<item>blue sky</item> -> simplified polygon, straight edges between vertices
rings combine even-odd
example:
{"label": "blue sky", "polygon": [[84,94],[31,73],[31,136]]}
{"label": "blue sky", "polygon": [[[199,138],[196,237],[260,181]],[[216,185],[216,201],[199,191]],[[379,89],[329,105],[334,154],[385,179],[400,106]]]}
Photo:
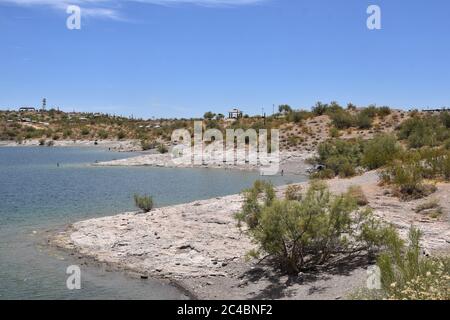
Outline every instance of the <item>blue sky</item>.
{"label": "blue sky", "polygon": [[[59,106],[62,110],[96,111],[145,117],[182,117],[199,116],[209,110],[223,113],[236,105],[249,114],[260,113],[263,106],[267,112],[272,112],[272,105],[287,103],[297,108],[308,108],[318,101],[352,102],[359,105],[375,104],[406,108],[450,106],[450,2],[446,0],[415,1],[397,0],[219,0],[75,0],[69,2],[82,7],[82,30],[70,30],[66,28],[65,0],[0,0],[0,107],[38,106],[43,97],[47,98],[49,106]],[[380,5],[382,12],[382,30],[371,31],[366,28],[367,8],[371,4]]]}

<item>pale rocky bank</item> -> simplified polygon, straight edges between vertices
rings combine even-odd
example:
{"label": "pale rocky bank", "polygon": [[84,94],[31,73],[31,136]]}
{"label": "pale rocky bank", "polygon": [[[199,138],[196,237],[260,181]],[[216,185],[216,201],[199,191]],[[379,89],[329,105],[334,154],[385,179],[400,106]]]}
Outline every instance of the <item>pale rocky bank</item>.
{"label": "pale rocky bank", "polygon": [[[366,272],[368,265],[347,266],[326,273],[304,274],[294,278],[280,275],[269,265],[246,260],[246,253],[255,246],[244,232],[239,230],[233,215],[241,209],[243,199],[239,194],[156,209],[144,215],[131,212],[114,216],[81,221],[70,226],[64,231],[52,236],[50,242],[57,246],[122,270],[136,272],[140,275],[171,280],[188,290],[194,297],[202,299],[344,299],[358,288],[364,286],[367,277]],[[385,193],[383,188],[377,186],[377,172],[368,172],[361,176],[350,179],[335,179],[327,182],[334,193],[344,192],[350,185],[361,185],[375,214],[384,220],[395,225],[402,235],[406,235],[412,223],[423,231],[423,247],[430,251],[449,251],[450,243],[449,212],[450,208],[450,184],[438,184],[438,192],[429,197],[438,199],[445,213],[438,219],[431,219],[414,211],[418,204],[425,202],[427,199],[405,202]],[[276,190],[280,195],[286,187],[280,187]]]}
{"label": "pale rocky bank", "polygon": [[[94,166],[141,166],[156,167],[177,168],[206,168],[221,169],[236,170],[255,171],[260,168],[259,164],[252,164],[248,163],[240,164],[236,162],[229,164],[225,162],[219,163],[215,163],[206,161],[200,165],[195,165],[193,159],[179,163],[173,161],[172,155],[169,153],[161,154],[149,153],[133,157],[132,157],[104,162],[95,163]],[[305,161],[315,156],[316,152],[296,151],[280,151],[279,169],[278,171],[280,174],[282,170],[286,174],[293,174],[297,175],[306,174],[307,169],[310,167]]]}
{"label": "pale rocky bank", "polygon": [[[112,151],[127,152],[138,151],[142,150],[139,140],[52,140],[50,139],[45,141],[47,142],[51,141],[52,143],[51,147],[75,147],[79,148],[88,147],[94,147],[106,149],[110,149]],[[0,141],[0,147],[35,147],[40,146],[40,139],[32,139],[28,140],[24,140],[20,144],[14,141]],[[47,147],[44,144],[43,148]]]}

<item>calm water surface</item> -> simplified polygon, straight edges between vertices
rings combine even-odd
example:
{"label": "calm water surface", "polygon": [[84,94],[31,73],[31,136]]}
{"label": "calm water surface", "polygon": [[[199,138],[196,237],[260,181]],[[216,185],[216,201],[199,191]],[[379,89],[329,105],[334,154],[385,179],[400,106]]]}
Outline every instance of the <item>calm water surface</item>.
{"label": "calm water surface", "polygon": [[[93,162],[131,157],[133,153],[119,153],[91,148],[25,148],[0,148],[0,299],[80,299],[181,299],[186,297],[174,287],[152,280],[137,280],[120,273],[106,272],[100,268],[82,266],[82,290],[68,291],[65,284],[67,277],[65,271],[68,265],[76,264],[75,258],[68,258],[40,245],[40,236],[43,231],[88,218],[115,214],[126,211],[134,210],[132,195],[136,193],[152,194],[157,206],[163,206],[237,193],[252,185],[253,181],[261,178],[257,173],[206,169],[180,169],[137,167],[117,167],[107,168],[90,166]],[[264,177],[277,185],[306,180],[302,176]]]}

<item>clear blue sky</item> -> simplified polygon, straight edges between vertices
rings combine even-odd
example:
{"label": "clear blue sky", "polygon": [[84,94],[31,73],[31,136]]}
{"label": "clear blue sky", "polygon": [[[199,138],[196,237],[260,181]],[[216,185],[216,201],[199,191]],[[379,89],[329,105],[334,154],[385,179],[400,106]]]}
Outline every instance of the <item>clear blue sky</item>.
{"label": "clear blue sky", "polygon": [[[82,16],[82,30],[66,29],[67,15],[62,5],[65,0],[0,0],[0,107],[39,106],[42,98],[46,96],[49,106],[59,106],[62,110],[95,111],[146,117],[182,117],[199,116],[209,110],[223,113],[236,105],[249,114],[260,113],[263,106],[270,113],[273,105],[287,103],[296,108],[308,108],[317,101],[346,103],[387,105],[406,108],[450,106],[450,2],[446,0],[371,0],[139,0],[75,0],[87,13]],[[366,26],[368,4],[378,4],[382,11],[382,30],[370,31]]]}

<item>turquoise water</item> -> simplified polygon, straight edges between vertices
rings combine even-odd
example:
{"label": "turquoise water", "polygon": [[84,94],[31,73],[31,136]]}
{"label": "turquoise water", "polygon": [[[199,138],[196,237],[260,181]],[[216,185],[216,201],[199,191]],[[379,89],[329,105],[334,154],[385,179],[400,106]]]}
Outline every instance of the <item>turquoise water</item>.
{"label": "turquoise water", "polygon": [[[137,167],[115,167],[107,168],[89,166],[96,161],[104,161],[129,157],[135,154],[110,152],[102,149],[72,148],[20,147],[22,148],[0,148],[0,299],[117,299],[181,299],[186,297],[174,287],[152,280],[137,280],[120,273],[106,272],[99,267],[82,266],[82,289],[71,291],[66,288],[66,267],[76,263],[76,257],[66,257],[40,245],[41,235],[47,230],[88,218],[115,214],[126,211],[134,210],[132,197],[134,193],[144,193],[153,195],[157,207],[237,193],[261,177],[256,173],[207,169],[180,169]],[[263,177],[269,179],[276,185],[305,180],[302,176]]]}

